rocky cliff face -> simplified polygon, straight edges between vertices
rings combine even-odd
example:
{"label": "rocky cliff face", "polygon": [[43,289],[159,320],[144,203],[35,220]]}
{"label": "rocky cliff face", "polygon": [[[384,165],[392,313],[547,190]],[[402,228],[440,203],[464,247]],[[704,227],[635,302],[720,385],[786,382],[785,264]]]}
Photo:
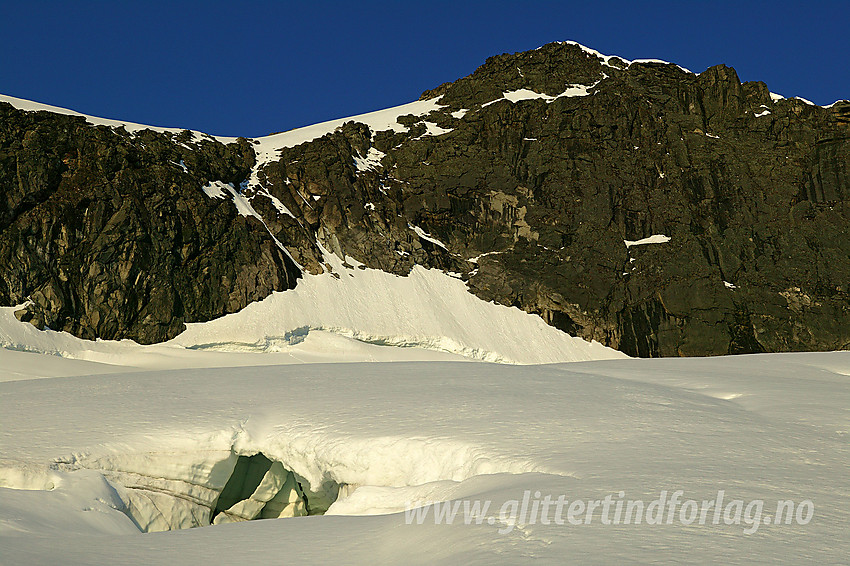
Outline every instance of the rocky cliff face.
{"label": "rocky cliff face", "polygon": [[194,139],[190,134],[171,136],[146,130],[135,135],[87,124],[83,117],[17,111],[8,104],[0,103],[0,302],[8,306],[30,300],[33,304],[19,315],[39,327],[64,330],[85,338],[131,338],[146,343],[163,341],[182,331],[184,322],[208,320],[236,310],[273,292],[294,286],[298,271],[261,224],[242,220],[234,206],[208,197],[199,189],[211,180],[234,182],[245,178],[254,162],[253,152],[245,140],[226,146],[207,139]]}
{"label": "rocky cliff face", "polygon": [[[352,121],[313,141],[262,152],[274,138],[227,143],[189,133],[128,132],[87,124],[84,118],[24,112],[0,103],[0,302],[7,305],[31,300],[21,319],[82,336],[157,342],[179,334],[184,322],[207,320],[237,310],[271,292],[294,287],[301,270],[322,273],[322,247],[385,271],[406,275],[415,263],[459,273],[476,296],[536,313],[560,329],[643,357],[848,348],[850,337],[850,102],[824,108],[771,95],[763,82],[741,83],[733,69],[717,65],[697,75],[670,64],[626,62],[567,43],[547,45],[537,51],[492,57],[472,75],[422,94],[439,105],[431,113],[401,115],[391,130]],[[667,243],[629,243],[664,234]]]}

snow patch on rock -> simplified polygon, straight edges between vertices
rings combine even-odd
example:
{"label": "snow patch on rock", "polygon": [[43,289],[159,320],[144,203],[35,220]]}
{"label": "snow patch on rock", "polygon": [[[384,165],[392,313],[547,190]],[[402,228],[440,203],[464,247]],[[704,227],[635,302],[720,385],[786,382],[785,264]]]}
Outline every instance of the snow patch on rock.
{"label": "snow patch on rock", "polygon": [[662,234],[656,234],[648,237],[633,241],[629,240],[624,240],[626,247],[629,248],[635,246],[650,244],[661,244],[669,242],[671,239],[670,237]]}
{"label": "snow patch on rock", "polygon": [[574,41],[559,42],[565,44],[574,45],[578,47],[588,54],[595,56],[601,59],[604,65],[613,68],[621,68],[616,65],[612,64],[612,60],[617,60],[621,61],[627,65],[646,63],[673,64],[683,71],[692,74],[696,74],[691,71],[679,65],[662,60],[656,59],[641,59],[629,60],[619,56],[613,55],[607,55]]}
{"label": "snow patch on rock", "polygon": [[444,249],[444,250],[448,250],[445,244],[439,240],[435,238],[430,234],[426,232],[421,228],[415,225],[409,224],[409,228],[415,232],[419,238],[434,244]]}
{"label": "snow patch on rock", "polygon": [[355,165],[358,171],[362,172],[369,171],[373,171],[381,167],[381,160],[387,155],[373,147],[370,147],[365,157],[355,154],[354,159]]}
{"label": "snow patch on rock", "polygon": [[530,90],[525,88],[512,91],[507,91],[503,93],[502,97],[485,103],[481,105],[482,108],[504,100],[514,103],[525,100],[541,99],[549,103],[557,99],[565,97],[580,97],[589,95],[592,88],[596,86],[598,82],[591,85],[567,85],[566,89],[560,95],[552,96]]}

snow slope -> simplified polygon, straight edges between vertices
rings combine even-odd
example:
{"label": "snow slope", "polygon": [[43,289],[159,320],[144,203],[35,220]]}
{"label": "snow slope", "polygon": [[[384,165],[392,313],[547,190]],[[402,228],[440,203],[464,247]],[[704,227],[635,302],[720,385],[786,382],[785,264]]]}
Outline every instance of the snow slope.
{"label": "snow slope", "polygon": [[188,348],[170,343],[143,346],[130,341],[84,341],[65,333],[46,332],[40,333],[29,325],[25,326],[15,320],[10,308],[1,308],[0,313],[0,329],[22,331],[26,339],[25,349],[20,348],[23,342],[15,341],[16,347],[0,346],[0,382],[44,378],[169,369],[254,366],[316,363],[418,361],[471,361],[463,356],[419,348],[399,348],[367,343],[327,331],[310,331],[308,335],[298,336],[299,342],[288,345],[280,342],[271,351],[260,348],[236,351],[233,344],[223,345],[221,349],[207,347],[200,349]]}
{"label": "snow slope", "polygon": [[396,118],[410,114],[417,116],[425,116],[429,113],[440,108],[437,98],[425,100],[420,100],[398,106],[354,116],[341,118],[328,121],[258,138],[262,148],[278,149],[286,147],[292,147],[321,137],[334,131],[345,123],[351,121],[366,124],[373,132],[391,130],[398,132],[407,131],[407,128],[398,122]]}
{"label": "snow slope", "polygon": [[[87,341],[62,332],[42,331],[15,318],[16,307],[0,307],[0,362],[22,352],[44,353],[76,360],[136,368],[160,369],[344,361],[480,360],[523,364],[622,358],[626,355],[597,343],[570,336],[546,324],[541,318],[514,308],[486,302],[469,293],[464,283],[442,272],[417,266],[407,278],[361,267],[350,257],[347,264],[328,252],[324,258],[334,271],[318,275],[305,274],[293,290],[278,292],[235,313],[209,322],[189,324],[187,330],[169,342],[144,347],[131,341]],[[0,381],[51,375],[49,371],[0,365]],[[113,371],[84,364],[82,373]]]}
{"label": "snow slope", "polygon": [[[536,366],[455,363],[325,364],[150,372],[19,381],[0,384],[0,538],[3,563],[148,564],[176,558],[187,564],[225,564],[251,556],[305,563],[378,564],[526,563],[562,564],[567,555],[583,563],[841,563],[850,551],[846,536],[850,515],[846,505],[850,392],[850,353],[764,355],[699,359],[619,360]],[[217,462],[259,451],[280,462],[315,487],[330,480],[350,486],[324,516],[271,520],[141,535],[123,512],[130,482],[157,481],[165,492],[180,482],[201,489]],[[407,502],[442,500],[491,500],[496,509],[526,492],[595,501],[622,491],[632,498],[653,501],[664,491],[682,490],[687,499],[713,500],[721,489],[727,499],[764,500],[768,516],[777,500],[813,501],[815,517],[807,524],[759,524],[753,534],[745,534],[746,525],[603,524],[599,513],[590,524],[489,523],[405,524]]]}
{"label": "snow slope", "polygon": [[[326,261],[334,271],[316,276],[306,275],[294,289],[274,294],[235,313],[207,323],[193,324],[172,343],[195,348],[273,349],[313,330],[323,330],[375,344],[425,348],[487,361],[510,363],[545,363],[626,357],[620,352],[570,336],[549,326],[539,316],[529,315],[514,307],[506,307],[483,301],[469,293],[464,283],[440,271],[416,266],[408,276],[400,277],[360,266],[348,268],[334,255],[325,253]],[[348,258],[349,264],[358,265],[354,259]]]}

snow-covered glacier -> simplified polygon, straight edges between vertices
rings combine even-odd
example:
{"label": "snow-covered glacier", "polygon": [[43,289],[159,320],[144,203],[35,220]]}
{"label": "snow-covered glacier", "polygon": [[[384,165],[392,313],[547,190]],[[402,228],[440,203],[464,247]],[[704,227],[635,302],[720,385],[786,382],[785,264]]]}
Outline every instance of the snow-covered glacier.
{"label": "snow-covered glacier", "polygon": [[[564,556],[580,556],[583,562],[683,560],[774,563],[779,560],[837,563],[846,555],[848,430],[850,352],[814,354],[774,354],[704,359],[616,360],[525,366],[475,362],[334,363],[130,371],[2,382],[2,461],[0,465],[0,537],[5,563],[150,564],[176,554],[189,563],[225,563],[241,559],[245,551],[321,563],[520,563],[534,557],[545,563],[562,563]],[[741,524],[604,524],[599,516],[587,523],[502,522],[495,512],[492,521],[410,521],[409,507],[436,501],[491,501],[494,510],[522,497],[599,501],[612,494],[649,502],[678,490],[695,501],[714,500],[720,490],[728,500],[764,500],[765,520],[777,501],[812,502],[814,515],[807,524],[758,524],[756,532]],[[19,363],[78,362],[44,354],[15,352]],[[244,522],[273,515],[289,518]]]}

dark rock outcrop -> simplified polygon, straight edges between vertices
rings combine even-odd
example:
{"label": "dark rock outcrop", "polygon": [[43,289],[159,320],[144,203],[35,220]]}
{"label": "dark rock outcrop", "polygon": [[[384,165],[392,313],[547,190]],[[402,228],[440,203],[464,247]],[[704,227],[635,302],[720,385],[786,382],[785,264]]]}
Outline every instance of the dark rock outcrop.
{"label": "dark rock outcrop", "polygon": [[196,140],[189,132],[175,136],[145,130],[131,137],[126,131],[88,125],[83,117],[17,111],[4,102],[0,105],[0,302],[8,306],[30,300],[32,304],[18,315],[38,326],[67,331],[84,338],[131,338],[143,343],[167,340],[182,331],[184,322],[208,320],[236,310],[273,292],[293,287],[299,272],[260,223],[241,216],[229,201],[210,199],[199,189],[211,179],[237,183],[246,178],[255,160],[247,140],[226,146],[208,139]]}
{"label": "dark rock outcrop", "polygon": [[[200,190],[212,180],[238,185],[248,178],[255,159],[250,139],[227,145],[188,134],[136,133],[87,125],[82,118],[22,112],[0,103],[0,302],[11,304],[34,301],[25,315],[38,325],[67,330],[81,336],[159,341],[177,334],[184,322],[210,319],[294,284],[299,271],[275,239],[309,272],[322,272],[320,245],[376,268],[404,275],[416,263],[460,273],[476,296],[536,313],[560,329],[643,357],[848,348],[850,339],[850,102],[823,108],[795,99],[773,100],[763,82],[741,83],[733,69],[720,65],[694,75],[672,64],[606,61],[574,44],[550,44],[536,51],[493,57],[472,75],[423,94],[444,106],[428,115],[399,117],[407,132],[373,132],[354,121],[317,140],[281,150],[279,158],[257,166],[258,184],[242,190],[262,219],[240,216],[228,199],[211,199]],[[501,94],[522,88],[548,97],[510,102]],[[625,245],[657,233],[671,237],[667,244]],[[585,85],[586,96],[559,96],[572,85]],[[417,235],[416,228],[432,235],[443,247]],[[372,155],[372,165],[358,168],[356,162]]]}

